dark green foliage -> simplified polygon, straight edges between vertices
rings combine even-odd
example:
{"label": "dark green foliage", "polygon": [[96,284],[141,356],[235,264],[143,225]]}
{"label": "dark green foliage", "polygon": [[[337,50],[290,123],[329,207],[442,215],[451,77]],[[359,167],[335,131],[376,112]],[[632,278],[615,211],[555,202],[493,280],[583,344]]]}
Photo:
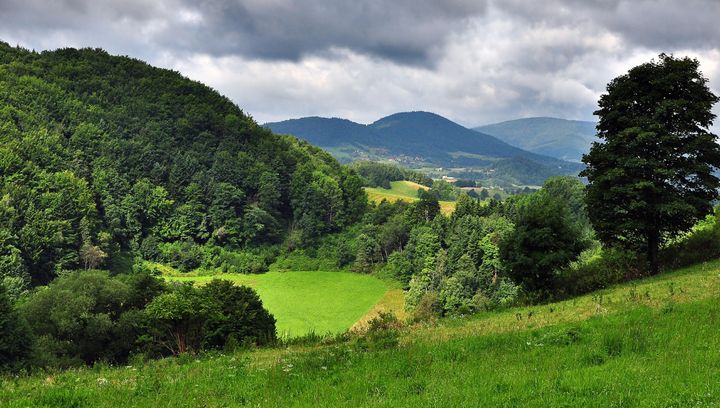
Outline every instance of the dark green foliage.
{"label": "dark green foliage", "polygon": [[9,296],[3,284],[0,282],[0,370],[6,367],[21,363],[26,359],[29,354],[31,345],[31,336],[25,321],[15,309],[12,300]]}
{"label": "dark green foliage", "polygon": [[571,217],[567,204],[543,191],[527,196],[523,196],[517,206],[517,214],[514,220],[516,226],[514,231],[501,242],[501,253],[512,279],[530,292],[538,293],[542,296],[553,291],[556,287],[557,271],[572,262],[588,244],[583,239],[581,230]]}
{"label": "dark green foliage", "polygon": [[428,223],[434,219],[439,214],[440,210],[439,202],[437,196],[426,190],[421,189],[418,194],[420,199],[410,205],[408,213],[410,218],[416,223]]}
{"label": "dark green foliage", "polygon": [[598,135],[601,139],[582,160],[589,166],[583,173],[588,179],[587,200],[591,219],[600,240],[607,244],[646,252],[651,272],[658,272],[658,250],[664,242],[693,226],[696,222],[711,211],[711,201],[716,199],[720,181],[712,171],[720,167],[720,148],[714,135],[708,131],[715,117],[710,108],[720,99],[708,89],[707,80],[699,71],[699,61],[688,58],[676,58],[662,54],[657,60],[634,67],[626,74],[614,79],[599,102],[600,109],[595,114],[599,116]]}
{"label": "dark green foliage", "polygon": [[[16,49],[0,42],[0,262],[3,266],[3,280],[13,280],[20,291],[30,282],[44,285],[62,271],[88,266],[106,267],[115,264],[115,258],[128,251],[138,251],[150,258],[158,257],[162,242],[214,243],[238,248],[280,243],[290,227],[301,234],[304,244],[311,244],[322,234],[343,228],[361,218],[367,203],[360,178],[320,150],[296,139],[277,136],[253,122],[234,103],[207,87],[171,71],[154,68],[138,60],[111,56],[101,50],[69,49],[39,53]],[[190,253],[180,262],[186,270],[197,266]]]}
{"label": "dark green foliage", "polygon": [[171,290],[154,298],[145,309],[145,314],[149,320],[149,329],[154,342],[160,345],[172,354],[195,353],[208,348],[224,349],[226,347],[241,345],[261,345],[276,341],[275,319],[263,306],[256,292],[248,287],[234,285],[228,281],[215,280],[200,288],[196,288],[191,283],[174,285]]}
{"label": "dark green foliage", "polygon": [[204,325],[204,338],[203,343],[206,348],[224,348],[229,341],[235,341],[242,344],[264,345],[274,342],[276,338],[275,318],[263,307],[262,302],[254,290],[245,286],[236,286],[230,281],[214,280],[201,288],[202,294],[207,302],[217,304],[218,312],[210,314]]}
{"label": "dark green foliage", "polygon": [[33,293],[20,306],[21,314],[28,323],[37,339],[33,353],[33,365],[66,367],[100,360],[123,362],[136,346],[135,342],[140,332],[141,319],[132,316],[132,312],[141,310],[153,298],[163,290],[163,285],[148,275],[127,278],[111,277],[105,272],[95,271],[69,273],[56,279],[46,287]]}

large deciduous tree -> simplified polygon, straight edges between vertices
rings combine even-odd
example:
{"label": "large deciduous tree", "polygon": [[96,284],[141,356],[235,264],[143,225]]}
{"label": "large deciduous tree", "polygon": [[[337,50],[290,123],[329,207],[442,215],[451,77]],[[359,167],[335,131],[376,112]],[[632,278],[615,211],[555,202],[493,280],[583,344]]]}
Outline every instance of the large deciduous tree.
{"label": "large deciduous tree", "polygon": [[651,273],[658,271],[658,251],[664,241],[688,229],[700,218],[711,211],[711,201],[716,198],[720,181],[713,173],[713,168],[720,168],[720,148],[716,142],[716,136],[709,131],[715,116],[710,109],[720,99],[708,89],[706,79],[699,70],[699,63],[696,59],[674,57],[661,54],[658,59],[633,68],[626,74],[615,78],[607,87],[607,93],[601,96],[596,114],[600,117],[597,129],[600,142],[596,142],[583,160],[588,166],[582,174],[588,178],[587,201],[590,219],[596,230],[598,238],[607,244],[646,251]]}

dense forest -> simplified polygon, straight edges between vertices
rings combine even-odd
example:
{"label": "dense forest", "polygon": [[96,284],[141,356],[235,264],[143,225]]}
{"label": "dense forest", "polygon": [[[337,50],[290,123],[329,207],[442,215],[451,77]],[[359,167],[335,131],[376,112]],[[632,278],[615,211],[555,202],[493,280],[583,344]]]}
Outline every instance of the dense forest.
{"label": "dense forest", "polygon": [[355,222],[362,214],[366,201],[360,178],[321,150],[290,137],[279,137],[260,127],[229,100],[209,88],[169,70],[157,69],[135,59],[109,56],[105,51],[68,49],[37,53],[0,44],[0,262],[5,279],[15,279],[14,287],[49,283],[62,270],[112,267],[124,251],[138,251],[148,257],[175,257],[197,244],[221,245],[230,248],[256,247],[279,242],[290,234],[300,245]]}

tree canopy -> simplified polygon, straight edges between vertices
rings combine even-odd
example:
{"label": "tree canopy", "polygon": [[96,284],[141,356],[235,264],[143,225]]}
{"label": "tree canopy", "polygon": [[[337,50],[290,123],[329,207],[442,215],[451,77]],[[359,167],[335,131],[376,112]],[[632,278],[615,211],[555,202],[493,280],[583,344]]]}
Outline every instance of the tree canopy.
{"label": "tree canopy", "polygon": [[646,252],[651,271],[657,272],[658,249],[664,242],[689,228],[712,210],[711,202],[716,198],[720,181],[713,171],[720,167],[720,150],[715,135],[708,130],[716,116],[710,110],[719,99],[708,88],[706,79],[699,70],[699,62],[695,59],[675,57],[661,54],[658,59],[632,68],[629,72],[612,80],[599,101],[600,109],[594,113],[599,116],[598,135],[601,141],[594,143],[589,153],[582,158],[588,168],[581,174],[588,178],[587,203],[592,210],[589,214],[598,236],[604,243]]}

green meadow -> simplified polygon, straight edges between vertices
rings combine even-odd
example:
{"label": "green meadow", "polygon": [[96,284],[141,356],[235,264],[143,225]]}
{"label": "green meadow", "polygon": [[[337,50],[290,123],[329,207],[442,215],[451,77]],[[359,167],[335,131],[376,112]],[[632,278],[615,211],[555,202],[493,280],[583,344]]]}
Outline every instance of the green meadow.
{"label": "green meadow", "polygon": [[166,279],[178,281],[193,281],[201,285],[213,279],[223,279],[254,288],[258,293],[264,305],[276,317],[278,334],[282,338],[290,338],[305,335],[309,333],[322,334],[338,334],[348,329],[370,311],[383,296],[388,289],[386,283],[372,276],[353,273],[317,271],[297,272],[273,272],[250,275],[236,274],[221,274],[210,276],[182,277],[173,276]]}
{"label": "green meadow", "polygon": [[680,407],[689,406],[708,407],[720,405],[720,335],[720,260],[617,286],[562,302],[477,315],[469,318],[451,318],[401,329],[399,347],[372,351],[359,347],[352,341],[263,349],[226,354],[211,354],[133,363],[125,367],[102,366],[1,379],[0,405],[10,407],[106,407],[129,406],[153,407],[242,406],[279,407],[359,407],[435,406],[460,407],[494,406],[555,407]]}
{"label": "green meadow", "polygon": [[[391,189],[379,188],[365,188],[369,200],[378,203],[384,199],[390,202],[400,201],[413,202],[419,200],[418,195],[418,190],[423,189],[428,189],[428,187],[422,185],[414,182],[404,180],[402,181],[391,181]],[[455,202],[449,201],[439,201],[440,207],[443,214],[451,214],[455,208]]]}

